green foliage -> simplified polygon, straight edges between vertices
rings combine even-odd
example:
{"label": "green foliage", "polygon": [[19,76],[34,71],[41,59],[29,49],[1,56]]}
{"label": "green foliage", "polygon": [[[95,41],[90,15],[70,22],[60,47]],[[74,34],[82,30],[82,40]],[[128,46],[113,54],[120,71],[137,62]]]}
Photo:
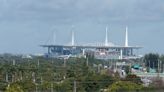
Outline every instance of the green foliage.
{"label": "green foliage", "polygon": [[44,82],[40,85],[39,89],[40,88],[44,91],[50,90],[51,88],[51,83],[49,82]]}
{"label": "green foliage", "polygon": [[8,87],[7,87],[5,92],[24,92],[21,86],[16,83],[12,83],[14,84],[9,84]]}
{"label": "green foliage", "polygon": [[[55,92],[72,92],[75,85],[74,86],[74,81],[76,81],[76,87],[78,92],[101,92],[99,91],[107,88],[110,89],[112,84],[114,85],[115,84],[114,88],[118,86],[118,91],[122,89],[126,90],[127,89],[130,90],[134,88],[129,85],[137,86],[136,87],[137,89],[138,85],[140,87],[141,82],[139,77],[135,76],[135,78],[129,77],[133,75],[128,75],[125,79],[124,81],[120,81],[119,73],[118,72],[114,73],[113,72],[103,68],[104,65],[107,66],[111,64],[111,61],[116,62],[118,61],[116,60],[109,60],[109,63],[108,61],[100,60],[95,59],[93,55],[87,56],[88,60],[88,63],[86,58],[70,58],[66,60],[65,65],[64,64],[64,60],[62,59],[47,58],[39,57],[35,57],[31,59],[22,59],[21,57],[17,56],[8,56],[6,55],[0,58],[0,91],[4,91],[6,87],[8,89],[7,90],[17,88],[17,87],[26,92],[33,92],[37,90],[40,92],[48,92],[52,90]],[[128,67],[124,69],[128,74],[129,67]],[[8,74],[8,82],[6,82],[6,74]],[[17,64],[13,65],[13,64],[13,60],[15,60]],[[148,60],[152,58],[145,58],[146,61],[150,61]],[[131,88],[129,89],[128,88],[123,86],[123,84]],[[9,87],[6,86],[10,83],[11,86]],[[117,85],[116,86],[116,81],[119,81]],[[101,65],[98,70],[98,65]],[[16,85],[16,87],[14,86],[12,85]],[[163,58],[160,59],[163,60]],[[152,62],[154,61],[153,59]]]}
{"label": "green foliage", "polygon": [[87,92],[99,92],[100,89],[104,89],[105,88],[109,85],[110,85],[115,81],[114,78],[111,77],[106,75],[94,75],[96,74],[92,75],[86,76],[82,82],[83,86]]}
{"label": "green foliage", "polygon": [[135,91],[133,92],[138,91],[142,89],[142,86],[132,82],[126,81],[119,81],[112,84],[112,85],[108,87],[108,92],[132,92]]}
{"label": "green foliage", "polygon": [[125,70],[126,74],[128,74],[132,71],[130,71],[130,66],[125,66]]}
{"label": "green foliage", "polygon": [[6,82],[1,82],[0,85],[0,90],[4,90],[2,91],[6,90],[7,84]]}
{"label": "green foliage", "polygon": [[26,81],[22,82],[18,82],[16,83],[22,86],[20,87],[22,87],[24,91],[29,92],[33,91],[34,89],[35,91],[36,86],[33,82],[29,81]]}
{"label": "green foliage", "polygon": [[[35,57],[31,59],[23,59],[20,57],[6,56],[6,54],[4,58],[0,58],[0,76],[1,80],[0,83],[1,83],[0,87],[2,91],[6,88],[8,83],[16,83],[16,84],[21,86],[21,87],[24,91],[29,92],[36,91],[36,89],[39,91],[49,91],[53,89],[54,91],[61,92],[72,92],[73,90],[74,83],[75,79],[77,83],[76,85],[78,90],[83,92],[88,91],[98,91],[103,88],[105,88],[109,85],[113,83],[115,80],[112,76],[107,76],[106,72],[102,73],[97,73],[97,67],[93,67],[94,64],[99,65],[99,64],[104,65],[106,62],[102,60],[97,60],[92,56],[88,56],[88,63],[86,58],[71,58],[67,60],[64,67],[64,60],[62,59],[45,58],[41,57]],[[7,73],[8,82],[4,82],[6,81],[6,75]],[[16,65],[13,65],[13,60],[15,60]],[[101,68],[102,70],[103,72],[103,68]]]}
{"label": "green foliage", "polygon": [[63,81],[56,84],[55,83],[53,87],[55,91],[56,92],[72,92],[73,90],[73,81],[68,79],[68,80]]}
{"label": "green foliage", "polygon": [[141,78],[137,76],[134,74],[130,74],[126,76],[125,81],[130,81],[137,84],[141,84],[142,83]]}
{"label": "green foliage", "polygon": [[147,53],[144,57],[144,61],[147,67],[152,68],[156,68],[157,70],[159,59],[159,55],[158,54],[150,53],[148,55]]}

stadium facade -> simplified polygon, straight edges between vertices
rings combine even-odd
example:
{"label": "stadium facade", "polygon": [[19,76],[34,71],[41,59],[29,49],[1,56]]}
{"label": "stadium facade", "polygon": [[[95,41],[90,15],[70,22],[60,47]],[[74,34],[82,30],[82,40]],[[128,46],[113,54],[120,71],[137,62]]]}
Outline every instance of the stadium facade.
{"label": "stadium facade", "polygon": [[74,32],[72,30],[72,39],[71,44],[67,45],[61,45],[57,44],[53,45],[40,45],[41,47],[46,48],[47,48],[47,51],[46,56],[48,57],[61,58],[78,57],[85,57],[87,54],[92,55],[96,58],[99,59],[133,59],[140,58],[140,56],[135,53],[135,51],[142,48],[141,46],[129,46],[128,41],[128,27],[126,27],[125,33],[125,45],[121,46],[120,45],[116,45],[110,42],[108,42],[108,29],[106,26],[106,32],[105,41],[104,43],[100,43],[84,44],[75,44],[74,36]]}

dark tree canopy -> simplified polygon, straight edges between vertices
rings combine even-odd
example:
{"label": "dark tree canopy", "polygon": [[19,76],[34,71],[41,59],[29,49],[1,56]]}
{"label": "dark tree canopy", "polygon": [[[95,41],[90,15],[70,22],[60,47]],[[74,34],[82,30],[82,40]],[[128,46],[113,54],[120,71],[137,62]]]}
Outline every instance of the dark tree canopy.
{"label": "dark tree canopy", "polygon": [[144,61],[146,66],[150,68],[154,68],[157,69],[158,68],[159,56],[158,54],[150,53],[148,55],[147,53],[144,57]]}

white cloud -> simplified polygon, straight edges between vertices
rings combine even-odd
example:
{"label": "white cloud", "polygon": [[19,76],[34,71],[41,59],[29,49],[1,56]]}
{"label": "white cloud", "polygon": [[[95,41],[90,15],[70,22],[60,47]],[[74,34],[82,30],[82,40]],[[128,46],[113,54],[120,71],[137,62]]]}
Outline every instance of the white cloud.
{"label": "white cloud", "polygon": [[163,16],[162,11],[164,11],[164,3],[160,3],[164,1],[162,0],[113,0],[4,0],[0,8],[4,10],[0,12],[1,16],[1,19],[7,20],[10,19],[25,19],[30,20],[28,19],[35,20],[33,19],[39,20],[52,18],[55,20],[65,19],[69,19],[74,20],[74,19],[79,20],[81,19],[83,21],[84,19],[93,18],[97,19],[102,18],[106,19],[107,18],[118,21],[119,20],[121,21],[126,19],[127,20],[135,20],[133,21],[140,20],[146,20],[144,21],[151,20],[158,20],[163,19]]}

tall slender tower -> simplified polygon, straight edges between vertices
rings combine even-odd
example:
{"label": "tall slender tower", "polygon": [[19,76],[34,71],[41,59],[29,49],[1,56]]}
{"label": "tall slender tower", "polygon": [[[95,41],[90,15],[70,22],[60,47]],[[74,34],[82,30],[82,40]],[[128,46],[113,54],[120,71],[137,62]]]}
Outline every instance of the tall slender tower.
{"label": "tall slender tower", "polygon": [[126,27],[126,31],[125,40],[125,47],[128,47],[128,27]]}
{"label": "tall slender tower", "polygon": [[108,27],[106,27],[106,33],[105,42],[105,46],[108,46]]}
{"label": "tall slender tower", "polygon": [[71,45],[74,46],[75,45],[74,36],[74,31],[72,29],[72,40]]}

